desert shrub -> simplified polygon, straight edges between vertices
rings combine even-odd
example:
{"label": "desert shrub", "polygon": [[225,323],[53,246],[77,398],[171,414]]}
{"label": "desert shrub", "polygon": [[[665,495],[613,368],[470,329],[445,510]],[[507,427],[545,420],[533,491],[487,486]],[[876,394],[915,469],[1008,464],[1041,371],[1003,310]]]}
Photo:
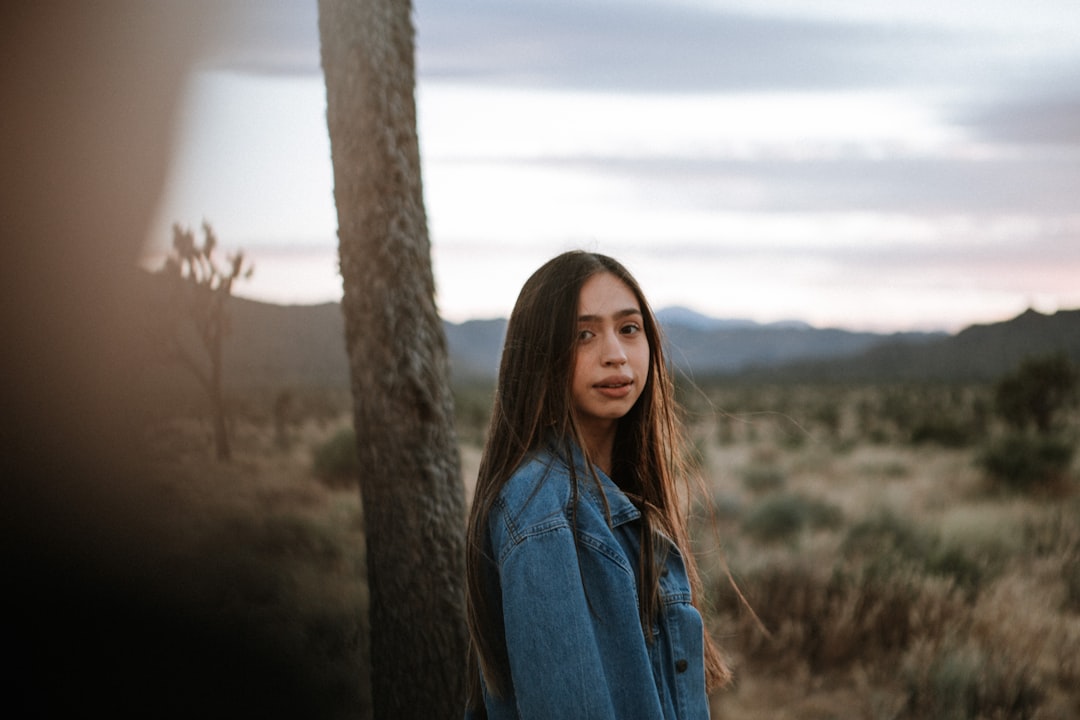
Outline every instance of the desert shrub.
{"label": "desert shrub", "polygon": [[953,546],[937,546],[925,559],[923,565],[924,570],[930,574],[950,578],[970,595],[974,595],[979,589],[987,578],[997,569],[989,560],[982,560],[971,557],[964,549]]}
{"label": "desert shrub", "polygon": [[770,497],[761,502],[748,514],[743,523],[743,530],[753,538],[765,543],[792,542],[804,528],[824,528],[835,527],[842,523],[843,519],[842,511],[833,505],[797,494],[786,494]]}
{"label": "desert shrub", "polygon": [[943,543],[939,535],[918,526],[913,522],[889,511],[882,511],[851,526],[841,545],[842,556],[861,565],[868,577],[883,578],[912,572],[947,578],[967,593],[969,597],[974,596],[986,580],[997,570],[996,556],[973,557],[968,549],[954,544]]}
{"label": "desert shrub", "polygon": [[917,422],[911,430],[910,441],[914,445],[933,444],[948,448],[961,448],[970,445],[974,439],[974,433],[971,427],[951,417],[939,416],[925,418]]}
{"label": "desert shrub", "polygon": [[858,468],[858,472],[862,475],[872,479],[895,480],[902,479],[910,477],[912,473],[911,468],[907,463],[899,460],[889,460],[884,462],[874,463],[863,463]]}
{"label": "desert shrub", "polygon": [[348,487],[356,484],[359,470],[355,430],[351,426],[341,428],[327,441],[315,448],[313,452],[313,471],[318,478],[328,485],[338,487]]}
{"label": "desert shrub", "polygon": [[816,423],[825,429],[826,433],[831,437],[835,437],[839,435],[842,421],[842,411],[839,402],[830,398],[824,398],[819,401],[812,411],[811,416]]}
{"label": "desert shrub", "polygon": [[743,523],[743,530],[749,535],[762,542],[784,542],[793,540],[802,530],[805,524],[800,498],[792,494],[768,499],[759,504],[748,514]]}
{"label": "desert shrub", "polygon": [[1066,612],[1080,612],[1080,498],[1075,498],[1061,503],[1046,512],[1028,518],[1020,530],[1023,550],[1038,559],[1051,559],[1060,563],[1060,575],[1063,587],[1062,609]]}
{"label": "desert shrub", "polygon": [[835,529],[841,526],[844,521],[843,511],[838,507],[828,502],[804,498],[804,511],[807,523],[813,529]]}
{"label": "desert shrub", "polygon": [[849,528],[841,546],[841,550],[844,556],[850,559],[860,559],[870,563],[898,557],[903,559],[920,558],[928,555],[934,543],[931,535],[911,521],[889,510],[882,510],[857,522]]}
{"label": "desert shrub", "polygon": [[885,462],[881,467],[881,473],[884,478],[889,479],[899,479],[911,477],[911,468],[906,463],[899,461]]}
{"label": "desert shrub", "polygon": [[1074,612],[1080,612],[1080,542],[1063,558],[1062,567],[1062,578],[1065,590],[1063,603],[1066,610]]}
{"label": "desert shrub", "polygon": [[1020,492],[1039,492],[1056,490],[1065,482],[1074,451],[1074,446],[1066,440],[1055,437],[1018,433],[1011,433],[985,447],[978,457],[977,463],[996,486],[1006,490]]}
{"label": "desert shrub", "polygon": [[906,657],[902,667],[902,675],[908,693],[907,716],[913,718],[934,718],[938,720],[964,720],[982,718],[1011,718],[1022,719],[1034,717],[1043,697],[1031,670],[1021,662],[1012,661],[1008,654],[969,643],[944,642],[939,644],[927,643],[916,648]]}
{"label": "desert shrub", "polygon": [[[947,584],[914,573],[872,576],[858,570],[820,568],[793,558],[788,561],[765,565],[747,573],[738,573],[740,586],[769,635],[758,632],[743,613],[742,627],[737,634],[741,652],[751,661],[773,669],[803,666],[818,674],[846,668],[855,662],[893,664],[897,656],[918,640],[937,636],[956,623],[964,604]],[[737,601],[731,600],[719,612],[739,612]]]}
{"label": "desert shrub", "polygon": [[783,470],[774,466],[749,465],[740,471],[743,487],[749,491],[756,493],[765,493],[780,490],[786,485],[787,477]]}

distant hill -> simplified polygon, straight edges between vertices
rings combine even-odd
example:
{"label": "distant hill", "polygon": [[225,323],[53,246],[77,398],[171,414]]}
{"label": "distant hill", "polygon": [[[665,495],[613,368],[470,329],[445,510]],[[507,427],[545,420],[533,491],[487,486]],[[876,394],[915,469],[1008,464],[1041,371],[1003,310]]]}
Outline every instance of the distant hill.
{"label": "distant hill", "polygon": [[[699,378],[714,376],[800,380],[896,381],[913,380],[991,380],[1012,369],[1024,356],[1063,350],[1080,363],[1080,309],[1044,315],[1032,310],[1005,322],[969,327],[956,334],[911,332],[890,334],[852,331],[790,323],[761,325],[750,321],[718,321],[710,327],[697,321],[687,326],[671,316],[663,323],[669,359],[676,368]],[[279,306],[234,298],[231,308],[233,330],[227,344],[227,375],[234,384],[268,386],[304,385],[348,387],[348,375],[341,310],[337,303],[309,306]],[[492,380],[496,375],[506,326],[505,318],[444,323],[454,379]]]}
{"label": "distant hill", "polygon": [[[992,379],[1010,370],[1026,355],[1062,350],[1080,363],[1080,310],[1062,311],[1047,316],[1030,310],[1006,322],[972,326],[952,336],[945,333],[908,333],[886,334],[815,328],[797,321],[762,325],[749,320],[718,320],[677,308],[658,311],[667,340],[669,359],[678,369],[700,379],[715,376],[763,380],[839,380],[866,381]],[[340,304],[284,306],[232,297],[229,307],[231,331],[225,346],[225,374],[228,386],[238,389],[304,387],[339,389],[348,388],[348,369]],[[505,318],[444,324],[454,380],[488,380],[495,378],[506,325]]]}
{"label": "distant hill", "polygon": [[[333,303],[311,306],[281,306],[234,298],[230,307],[232,330],[226,350],[226,375],[244,384],[261,385],[312,385],[321,387],[348,386],[348,368],[344,337],[344,322],[340,305]],[[496,376],[506,324],[504,319],[470,321],[460,324],[444,322],[453,375],[457,379],[488,379]]]}
{"label": "distant hill", "polygon": [[788,328],[811,329],[809,324],[799,320],[786,320],[763,324],[747,319],[727,319],[710,317],[688,308],[677,306],[673,306],[656,311],[656,315],[660,324],[666,327],[677,326],[693,330],[707,331],[769,327],[770,328]]}
{"label": "distant hill", "polygon": [[507,319],[491,319],[489,320],[472,320],[460,324],[444,323],[446,332],[453,375],[458,379],[472,378],[482,380],[493,379],[497,374],[507,323]]}
{"label": "distant hill", "polygon": [[884,382],[917,381],[990,381],[1014,369],[1025,357],[1062,352],[1080,365],[1080,310],[1064,310],[1048,315],[1029,310],[1012,319],[998,323],[973,325],[955,334],[915,344],[896,340],[886,340],[857,353],[823,362],[819,360],[794,360],[778,368],[749,368],[741,375],[746,379],[770,377],[777,380],[810,381],[816,380]]}
{"label": "distant hill", "polygon": [[664,327],[671,363],[679,369],[695,376],[704,375],[733,374],[750,369],[774,368],[798,361],[831,360],[855,355],[885,343],[914,349],[946,336],[944,333],[910,333],[884,334],[815,328],[805,324],[785,323],[762,325],[752,323],[730,324],[710,329],[668,322]]}
{"label": "distant hill", "polygon": [[336,303],[313,305],[280,306],[233,297],[229,308],[231,332],[225,347],[225,377],[232,383],[260,386],[287,386],[348,387],[348,368],[344,337],[344,323],[340,305]]}
{"label": "distant hill", "polygon": [[[301,384],[347,386],[347,365],[342,334],[343,322],[339,304],[308,306],[279,306],[234,298],[231,308],[233,330],[226,349],[227,376],[244,385]],[[774,367],[798,360],[839,358],[853,355],[885,342],[919,346],[944,334],[908,333],[893,335],[814,328],[804,324],[787,323],[763,325],[747,320],[715,320],[710,323],[697,319],[688,324],[661,311],[669,356],[676,368],[695,375],[728,374],[754,367]],[[506,319],[490,319],[444,324],[454,379],[491,380],[496,376],[506,327]]]}

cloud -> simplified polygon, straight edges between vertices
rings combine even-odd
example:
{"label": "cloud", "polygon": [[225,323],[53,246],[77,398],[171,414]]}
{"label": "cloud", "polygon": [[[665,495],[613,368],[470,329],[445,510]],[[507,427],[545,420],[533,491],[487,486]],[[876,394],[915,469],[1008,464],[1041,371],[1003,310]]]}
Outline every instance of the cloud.
{"label": "cloud", "polygon": [[899,212],[919,214],[1039,213],[1055,216],[1076,214],[1076,188],[1080,186],[1080,164],[1070,158],[1020,156],[991,160],[924,157],[887,159],[861,158],[792,161],[622,157],[525,161],[515,160],[511,164],[521,170],[529,166],[547,172],[564,171],[567,176],[583,171],[621,187],[641,187],[642,200],[654,206],[673,205],[689,211],[786,212]]}
{"label": "cloud", "polygon": [[[844,88],[932,82],[974,66],[986,68],[987,58],[979,55],[968,34],[917,23],[802,17],[762,16],[739,11],[721,11],[675,2],[609,2],[594,0],[416,0],[413,16],[417,34],[418,74],[422,79],[453,80],[523,87],[555,87],[617,91],[748,91],[757,89]],[[320,72],[316,2],[285,0],[223,0],[220,19],[211,32],[205,64],[241,72],[307,74]]]}
{"label": "cloud", "polygon": [[559,0],[479,0],[418,0],[416,9],[420,75],[433,79],[457,79],[521,87],[559,87],[624,91],[745,91],[757,89],[846,88],[909,82],[933,82],[957,55],[964,38],[952,32],[913,25],[843,22],[827,19],[769,17],[711,10],[679,3],[643,2],[608,3]]}
{"label": "cloud", "polygon": [[1076,80],[1080,75],[1080,67],[1067,76],[1072,85],[1059,89],[1053,93],[1045,92],[1040,93],[1020,92],[1015,95],[1001,99],[996,104],[978,106],[959,117],[958,121],[968,126],[976,133],[989,141],[1044,146],[1065,145],[1080,148],[1080,84]]}
{"label": "cloud", "polygon": [[745,163],[738,171],[771,189],[764,210],[783,211],[866,211],[947,214],[970,213],[1041,213],[1060,214],[1076,212],[1075,189],[1080,183],[1080,168],[1076,163],[1020,157],[1000,160],[960,160],[949,158],[860,159],[787,163]]}

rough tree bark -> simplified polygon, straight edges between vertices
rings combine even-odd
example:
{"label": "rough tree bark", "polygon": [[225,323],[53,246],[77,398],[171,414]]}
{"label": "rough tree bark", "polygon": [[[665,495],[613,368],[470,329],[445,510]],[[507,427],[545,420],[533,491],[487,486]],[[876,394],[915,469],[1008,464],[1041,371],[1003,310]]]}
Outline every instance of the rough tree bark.
{"label": "rough tree bark", "polygon": [[371,684],[375,718],[459,718],[463,707],[465,640],[463,601],[464,504],[449,382],[446,340],[436,308],[416,133],[414,47],[409,0],[319,0],[319,26],[339,228],[339,258],[344,287],[343,304],[367,541],[371,634]]}

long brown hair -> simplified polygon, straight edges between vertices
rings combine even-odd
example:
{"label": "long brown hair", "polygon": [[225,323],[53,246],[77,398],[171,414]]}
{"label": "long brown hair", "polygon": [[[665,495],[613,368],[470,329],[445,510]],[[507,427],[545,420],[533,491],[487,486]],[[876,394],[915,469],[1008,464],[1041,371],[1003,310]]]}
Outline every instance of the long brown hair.
{"label": "long brown hair", "polygon": [[[524,284],[510,317],[500,365],[493,410],[468,522],[467,539],[467,620],[470,638],[468,705],[481,708],[480,672],[491,693],[501,696],[509,684],[509,669],[500,607],[491,601],[496,576],[487,541],[487,519],[500,490],[527,455],[545,443],[556,443],[568,456],[575,445],[590,459],[575,422],[570,389],[575,349],[579,293],[586,280],[598,273],[611,273],[631,290],[639,304],[650,349],[649,371],[645,387],[634,407],[618,422],[612,460],[612,478],[642,512],[639,596],[643,632],[651,642],[652,620],[662,611],[659,590],[660,563],[653,542],[658,531],[674,540],[685,561],[696,606],[701,595],[701,583],[688,538],[686,512],[678,499],[677,484],[689,478],[683,437],[675,406],[673,386],[664,359],[662,338],[658,323],[636,280],[620,263],[602,254],[571,250],[542,265]],[[731,672],[707,632],[705,638],[705,670],[709,688],[726,684]],[[578,479],[571,468],[572,490],[576,499]],[[591,481],[600,482],[594,471]]]}

